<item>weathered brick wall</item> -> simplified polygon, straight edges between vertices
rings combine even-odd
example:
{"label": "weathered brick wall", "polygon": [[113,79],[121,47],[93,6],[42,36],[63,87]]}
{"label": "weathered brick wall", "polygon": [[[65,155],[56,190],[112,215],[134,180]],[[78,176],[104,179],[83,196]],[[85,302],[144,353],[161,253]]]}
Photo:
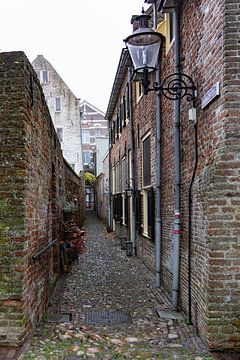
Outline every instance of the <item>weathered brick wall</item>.
{"label": "weathered brick wall", "polygon": [[224,58],[223,66],[222,93],[222,103],[221,112],[216,113],[218,120],[214,130],[218,137],[218,142],[215,160],[211,166],[211,171],[208,181],[208,185],[205,189],[204,194],[207,198],[208,217],[207,221],[207,233],[209,264],[207,320],[209,336],[208,340],[210,348],[240,348],[240,240],[240,125],[240,86],[239,80],[240,74],[239,61],[240,11],[239,2],[232,0],[225,0],[222,7],[224,16],[222,49]]}
{"label": "weathered brick wall", "polygon": [[[181,224],[180,247],[180,279],[179,308],[188,314],[189,310],[189,286],[191,290],[191,316],[194,325],[210,349],[240,349],[240,259],[240,218],[239,214],[240,196],[240,122],[239,109],[240,105],[239,64],[239,27],[240,12],[239,1],[231,0],[192,0],[181,0],[181,72],[190,75],[197,86],[198,148],[198,165],[192,191],[192,209],[190,259],[189,263],[188,231],[189,207],[189,188],[195,164],[194,143],[194,127],[188,118],[188,111],[191,105],[185,97],[181,102],[180,132],[181,170]],[[162,228],[161,251],[161,283],[171,299],[173,270],[173,239],[175,180],[175,151],[173,102],[161,97],[161,212]],[[136,174],[136,187],[141,190],[142,172],[142,149],[141,140],[151,130],[151,157],[152,187],[156,187],[156,94],[151,93],[137,101],[133,83],[133,115],[134,119]],[[137,233],[138,252],[151,270],[155,272],[155,244]],[[111,150],[112,165],[118,161],[129,143],[130,135],[128,126]],[[174,44],[166,55],[163,43],[161,62],[161,79],[174,72]],[[216,82],[220,83],[220,96],[202,110],[201,99]],[[191,273],[191,280],[189,284],[189,265]],[[122,228],[117,227],[116,231],[120,234]]]}
{"label": "weathered brick wall", "polygon": [[29,331],[33,328],[42,315],[53,286],[54,272],[59,271],[58,264],[58,245],[48,249],[39,260],[33,261],[31,257],[53,240],[60,240],[62,236],[62,208],[66,192],[65,177],[65,166],[60,147],[37,77],[23,52],[0,53],[0,184],[0,254],[0,344],[20,345]]}
{"label": "weathered brick wall", "polygon": [[65,181],[66,191],[71,194],[71,197],[76,199],[78,200],[77,205],[77,211],[74,215],[74,218],[76,222],[79,226],[82,226],[84,222],[85,214],[85,200],[84,196],[85,192],[85,184],[84,175],[80,173],[80,177],[77,176],[75,172],[73,172],[71,166],[65,161],[64,160],[64,165]]}
{"label": "weathered brick wall", "polygon": [[[195,326],[206,341],[208,341],[207,311],[209,284],[208,286],[209,270],[208,259],[209,255],[208,228],[208,212],[211,207],[208,201],[216,202],[212,195],[205,192],[207,184],[211,182],[211,171],[219,146],[219,141],[221,137],[222,97],[217,99],[203,110],[201,108],[201,99],[216,82],[222,83],[223,59],[223,24],[222,20],[223,12],[223,1],[210,2],[203,0],[201,2],[193,1],[190,6],[184,1],[181,11],[181,30],[182,72],[190,75],[196,84],[198,91],[197,105],[198,121],[198,149],[199,155],[197,173],[192,192],[192,230],[190,255],[191,275],[191,289],[192,319]],[[187,312],[189,311],[188,274],[189,269],[188,254],[188,213],[189,209],[188,200],[188,191],[194,166],[194,132],[193,125],[189,122],[187,114],[189,106],[186,101],[182,101],[182,108],[181,130],[182,182],[182,227],[181,250],[181,273],[180,296],[180,306]],[[195,27],[191,26],[194,20]]]}
{"label": "weathered brick wall", "polygon": [[[195,326],[210,348],[239,348],[240,305],[239,300],[239,245],[240,241],[239,208],[240,165],[239,160],[240,147],[239,136],[239,13],[239,4],[234,0],[196,1],[182,1],[181,12],[181,71],[192,77],[198,89],[197,107],[198,119],[198,150],[199,154],[197,171],[192,193],[192,228],[191,251],[191,285],[192,319]],[[174,204],[175,176],[173,102],[162,98],[161,105],[162,118],[161,155],[161,195],[162,237],[161,262],[162,286],[167,289],[170,299],[172,289]],[[180,308],[187,313],[189,309],[188,276],[188,197],[189,187],[194,167],[194,128],[188,117],[189,104],[184,98],[181,103],[181,236],[180,263]],[[155,141],[155,95],[150,93],[147,97],[143,97],[135,107],[134,116],[140,127],[140,139],[150,128],[153,138],[152,145],[152,170],[153,176],[152,183],[155,187],[155,171],[154,156],[156,152]],[[155,248],[150,241],[138,235],[139,253],[152,270],[155,266]],[[161,65],[161,79],[174,71],[174,47],[165,55],[163,45]],[[220,82],[221,95],[205,108],[201,110],[201,99],[216,82]],[[141,184],[141,146],[137,149],[138,177],[138,188]]]}
{"label": "weathered brick wall", "polygon": [[[193,190],[191,257],[191,285],[192,317],[194,324],[210,348],[239,348],[239,313],[240,309],[239,298],[239,223],[238,219],[239,209],[239,94],[239,70],[237,54],[239,47],[238,41],[239,25],[239,5],[232,1],[201,1],[183,1],[181,9],[181,71],[191,76],[197,85],[198,91],[197,109],[198,115],[198,147],[199,155],[197,172]],[[163,285],[171,293],[173,220],[174,182],[174,146],[172,117],[170,109],[171,105],[163,101],[162,106],[162,214],[163,233],[162,254],[163,267],[162,271]],[[181,204],[182,228],[180,257],[181,261],[180,278],[180,307],[188,313],[188,191],[194,165],[194,126],[189,122],[187,112],[190,105],[183,99],[181,106]],[[205,108],[201,109],[201,99],[216,82],[221,82],[221,95]],[[164,76],[171,72],[170,66],[172,55],[170,51],[162,65]]]}

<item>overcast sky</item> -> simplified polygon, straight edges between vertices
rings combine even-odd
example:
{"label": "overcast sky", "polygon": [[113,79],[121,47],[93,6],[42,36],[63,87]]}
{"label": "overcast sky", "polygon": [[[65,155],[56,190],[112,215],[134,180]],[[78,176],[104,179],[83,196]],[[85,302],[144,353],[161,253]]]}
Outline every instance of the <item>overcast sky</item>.
{"label": "overcast sky", "polygon": [[147,7],[143,0],[40,0],[1,0],[0,41],[0,51],[8,51],[23,50],[32,63],[37,55],[43,55],[49,61],[76,96],[91,103],[102,111],[106,111],[121,51],[124,46],[123,39],[133,31],[130,22],[132,14],[140,14],[142,6]]}

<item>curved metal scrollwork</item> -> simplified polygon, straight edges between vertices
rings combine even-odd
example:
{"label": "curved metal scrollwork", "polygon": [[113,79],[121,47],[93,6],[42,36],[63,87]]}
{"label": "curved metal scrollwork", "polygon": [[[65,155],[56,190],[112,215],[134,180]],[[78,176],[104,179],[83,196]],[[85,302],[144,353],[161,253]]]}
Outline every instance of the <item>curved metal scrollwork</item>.
{"label": "curved metal scrollwork", "polygon": [[[161,85],[159,90],[161,90],[163,95],[167,98],[171,100],[179,100],[186,96],[187,97],[187,101],[193,101],[195,97],[195,93],[196,87],[193,82],[193,81],[188,75],[180,73],[175,73],[166,77],[163,81]],[[156,90],[156,87],[154,83],[153,86]]]}
{"label": "curved metal scrollwork", "polygon": [[163,95],[167,98],[171,100],[179,100],[186,96],[187,101],[195,101],[195,95],[196,87],[192,79],[188,75],[180,73],[175,73],[170,75],[166,77],[160,85],[157,82],[153,83],[153,87],[149,88],[150,81],[148,79],[148,72],[147,69],[144,73],[143,81],[142,81],[144,89],[144,93],[146,94],[150,91],[161,91]]}

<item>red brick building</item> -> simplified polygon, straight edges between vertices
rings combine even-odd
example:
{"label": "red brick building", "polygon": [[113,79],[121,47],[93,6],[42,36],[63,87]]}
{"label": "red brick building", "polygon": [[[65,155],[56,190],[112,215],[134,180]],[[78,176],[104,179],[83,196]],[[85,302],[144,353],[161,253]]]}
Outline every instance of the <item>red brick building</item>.
{"label": "red brick building", "polygon": [[[141,84],[134,73],[128,51],[123,49],[121,55],[106,115],[111,131],[110,165],[112,226],[118,235],[126,234],[133,245],[133,250],[148,266],[150,272],[156,274],[156,285],[165,289],[174,310],[181,310],[186,314],[210,349],[240,349],[240,343],[240,205],[240,165],[239,78],[240,74],[239,59],[239,3],[233,0],[197,0],[189,1],[166,0],[162,1],[145,1],[154,4],[146,11],[152,15],[153,25],[163,36],[160,53],[159,70],[150,76],[151,83],[162,80],[172,73],[183,73],[191,77],[197,88],[196,106],[197,122],[190,120],[189,110],[192,106],[185,95],[181,101],[172,101],[154,91],[144,96]],[[126,188],[132,191],[132,197],[126,197]],[[138,26],[135,16],[133,18],[134,28]]]}

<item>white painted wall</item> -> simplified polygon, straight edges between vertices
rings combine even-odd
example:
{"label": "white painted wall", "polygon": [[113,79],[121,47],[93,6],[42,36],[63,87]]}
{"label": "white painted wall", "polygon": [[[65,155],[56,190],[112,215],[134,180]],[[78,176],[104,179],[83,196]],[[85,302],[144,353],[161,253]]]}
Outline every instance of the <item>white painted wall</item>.
{"label": "white painted wall", "polygon": [[[35,71],[36,71],[41,83],[43,90],[56,132],[61,131],[56,129],[62,129],[62,137],[61,146],[64,158],[72,166],[74,163],[74,168],[77,175],[83,169],[82,160],[81,122],[80,117],[79,101],[64,82],[53,67],[42,55],[38,55],[32,64]],[[56,98],[60,98],[61,106],[61,111],[56,111]],[[44,70],[48,72],[48,82],[43,83],[43,72]]]}

